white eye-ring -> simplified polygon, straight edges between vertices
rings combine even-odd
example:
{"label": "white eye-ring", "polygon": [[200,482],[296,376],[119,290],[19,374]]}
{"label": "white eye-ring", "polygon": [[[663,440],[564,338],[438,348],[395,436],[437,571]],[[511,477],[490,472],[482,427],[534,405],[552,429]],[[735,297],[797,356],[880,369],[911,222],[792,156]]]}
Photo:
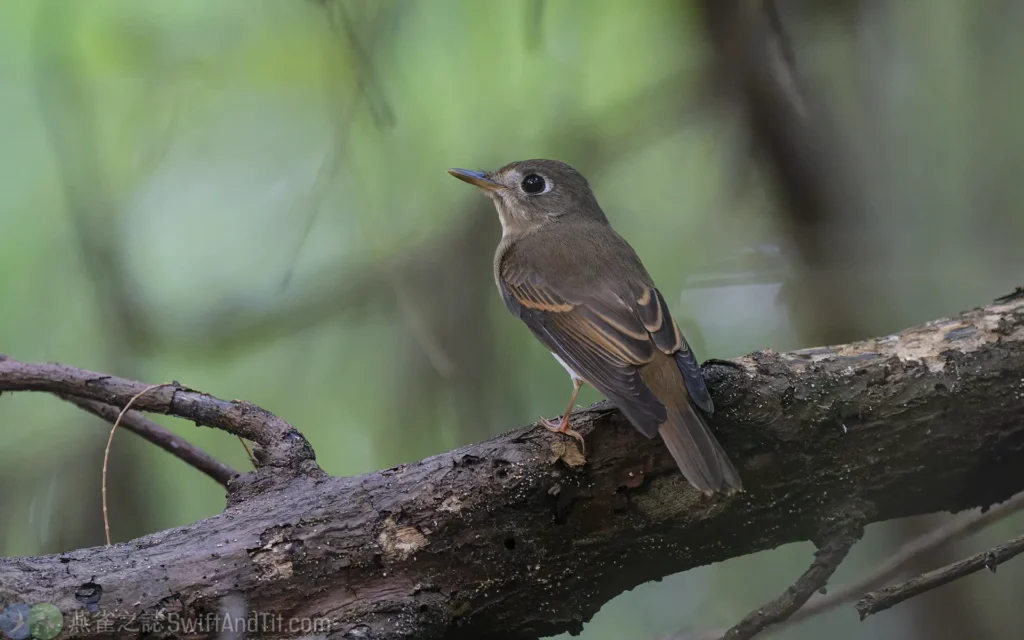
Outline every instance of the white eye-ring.
{"label": "white eye-ring", "polygon": [[550,191],[550,185],[543,177],[535,173],[532,173],[525,176],[520,183],[521,190],[528,195],[538,195]]}

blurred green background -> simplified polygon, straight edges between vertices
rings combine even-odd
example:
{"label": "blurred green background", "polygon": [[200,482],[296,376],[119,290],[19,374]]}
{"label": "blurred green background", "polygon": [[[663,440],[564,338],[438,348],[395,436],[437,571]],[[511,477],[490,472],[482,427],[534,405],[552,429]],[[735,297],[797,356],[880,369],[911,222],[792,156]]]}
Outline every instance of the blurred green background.
{"label": "blurred green background", "polygon": [[[444,173],[448,167],[495,168],[511,160],[553,156],[587,174],[613,224],[637,249],[702,358],[731,358],[759,348],[788,349],[815,343],[784,288],[797,281],[780,208],[735,113],[707,98],[709,55],[696,2],[659,0],[376,1],[362,0],[3,0],[0,11],[0,351],[25,361],[57,361],[154,383],[172,380],[223,398],[245,398],[287,419],[307,436],[328,473],[358,474],[435,454],[559,412],[571,387],[562,369],[503,307],[490,273],[500,228],[489,201]],[[836,122],[837,144],[858,194],[858,327],[866,337],[990,302],[1024,281],[1024,78],[1019,71],[1024,5],[1003,0],[893,3],[864,1],[782,2],[799,66]],[[107,429],[98,421],[47,395],[5,394],[0,403],[0,553],[29,556],[102,543],[100,474]],[[652,640],[680,630],[725,627],[779,592],[803,570],[814,547],[800,544],[700,569],[637,588],[606,605],[582,633],[585,640]],[[776,634],[779,638],[1019,638],[1024,567],[971,578],[861,623],[850,606]],[[110,508],[114,538],[122,540],[214,515],[224,507],[223,490],[207,478],[127,432],[115,439]],[[900,543],[944,520],[939,516],[874,526],[832,583],[836,586],[867,571]],[[171,419],[157,420],[240,470],[250,467],[236,438]],[[1016,517],[945,551],[946,562],[1010,536],[1024,521]],[[580,403],[599,399],[589,388]]]}

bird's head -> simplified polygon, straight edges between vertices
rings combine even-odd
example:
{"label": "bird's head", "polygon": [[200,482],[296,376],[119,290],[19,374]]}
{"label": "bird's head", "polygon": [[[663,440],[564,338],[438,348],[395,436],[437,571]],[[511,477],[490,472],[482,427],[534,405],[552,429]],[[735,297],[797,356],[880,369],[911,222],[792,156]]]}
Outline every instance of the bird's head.
{"label": "bird's head", "polygon": [[547,224],[583,219],[608,222],[586,179],[570,165],[555,160],[535,159],[509,163],[498,170],[487,172],[458,169],[448,169],[451,175],[479,188],[494,201],[502,226],[504,235],[517,235],[529,232]]}

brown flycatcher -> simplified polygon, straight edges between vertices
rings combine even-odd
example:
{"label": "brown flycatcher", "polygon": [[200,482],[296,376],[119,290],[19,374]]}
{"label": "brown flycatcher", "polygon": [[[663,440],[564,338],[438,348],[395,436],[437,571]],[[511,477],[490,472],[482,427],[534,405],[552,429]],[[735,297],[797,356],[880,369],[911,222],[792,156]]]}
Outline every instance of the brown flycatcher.
{"label": "brown flycatcher", "polygon": [[573,382],[573,393],[567,409],[559,422],[541,421],[548,429],[583,439],[570,425],[570,416],[580,387],[585,381],[604,395],[648,438],[660,434],[686,479],[699,490],[707,492],[742,490],[738,473],[708,427],[700,411],[711,414],[714,408],[696,357],[677,326],[664,299],[632,248],[611,226],[583,175],[560,161],[536,159],[511,163],[491,173],[451,168],[450,174],[483,190],[495,204],[504,231],[494,259],[494,277],[508,310],[522,320],[569,373]]}

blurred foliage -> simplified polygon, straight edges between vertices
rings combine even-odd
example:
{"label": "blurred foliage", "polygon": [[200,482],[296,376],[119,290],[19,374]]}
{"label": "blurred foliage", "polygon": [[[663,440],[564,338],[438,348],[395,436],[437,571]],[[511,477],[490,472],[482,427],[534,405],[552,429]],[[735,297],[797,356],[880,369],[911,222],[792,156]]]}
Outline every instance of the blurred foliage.
{"label": "blurred foliage", "polygon": [[[488,201],[444,174],[447,167],[493,168],[515,159],[556,156],[586,172],[614,225],[640,253],[703,358],[805,345],[776,294],[792,269],[773,215],[775,205],[736,127],[704,96],[706,50],[687,2],[398,0],[183,0],[176,2],[5,0],[0,12],[0,350],[23,360],[52,360],[154,382],[173,380],[222,397],[248,399],[284,417],[307,434],[327,472],[352,475],[423,457],[559,412],[571,387],[562,370],[503,307],[492,283],[491,256],[501,231]],[[883,333],[986,302],[1024,282],[1024,183],[1019,179],[1024,141],[1024,78],[1016,71],[1024,12],[1017,3],[785,2],[802,71],[817,84],[841,124],[841,140],[863,193],[871,256],[858,275],[871,282],[870,333]],[[104,425],[54,398],[21,394],[0,397],[1,551],[9,556],[54,552],[100,541],[99,487]],[[810,556],[809,544],[796,546],[649,583],[605,606],[582,637],[650,639],[680,628],[726,626],[791,582]],[[198,473],[124,432],[116,440],[112,532],[119,539],[191,522],[220,511],[224,492]],[[850,608],[781,634],[788,638],[906,638],[907,620],[898,610],[858,625]],[[1023,622],[1011,599],[1024,573],[1011,565],[997,577],[969,578],[995,638]],[[249,465],[235,438],[162,417],[160,421],[241,470]],[[835,580],[861,573],[887,551],[885,527],[874,527]],[[1009,524],[972,539],[970,550],[996,540]]]}

